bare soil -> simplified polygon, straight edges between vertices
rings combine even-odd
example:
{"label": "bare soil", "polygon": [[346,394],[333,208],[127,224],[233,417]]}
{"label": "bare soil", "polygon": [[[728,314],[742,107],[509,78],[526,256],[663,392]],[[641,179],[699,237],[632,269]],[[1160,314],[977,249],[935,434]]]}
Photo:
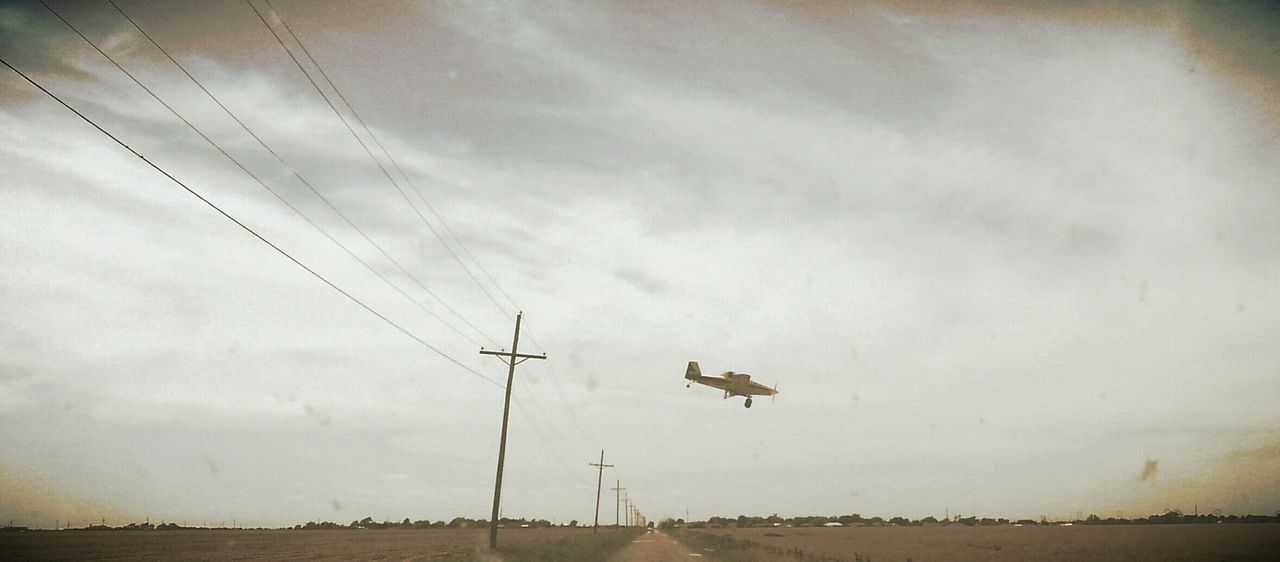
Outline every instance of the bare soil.
{"label": "bare soil", "polygon": [[[488,529],[424,529],[420,530],[337,530],[315,531],[269,530],[95,531],[33,531],[0,534],[0,560],[366,560],[498,560],[488,554]],[[499,535],[500,547],[576,538],[590,533],[590,529],[558,528],[502,529]]]}
{"label": "bare soil", "polygon": [[635,538],[629,545],[618,552],[608,562],[659,562],[688,561],[693,556],[686,546],[662,532],[656,531],[651,533],[642,534]]}
{"label": "bare soil", "polygon": [[[1280,560],[1280,524],[1241,524],[1189,525],[1062,526],[962,526],[807,528],[698,529],[686,531],[690,536],[682,538],[695,553],[724,560],[782,560],[913,561],[989,561],[1062,560],[1123,561]],[[754,546],[729,544],[721,538],[752,542]]]}

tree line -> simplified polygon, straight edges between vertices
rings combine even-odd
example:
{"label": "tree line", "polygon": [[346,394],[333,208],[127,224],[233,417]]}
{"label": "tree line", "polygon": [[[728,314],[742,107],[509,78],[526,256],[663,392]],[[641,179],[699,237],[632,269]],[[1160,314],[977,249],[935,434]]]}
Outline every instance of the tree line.
{"label": "tree line", "polygon": [[1043,516],[1038,520],[1026,519],[1014,520],[998,518],[957,515],[941,519],[931,516],[915,519],[898,516],[887,518],[877,516],[865,517],[859,514],[831,516],[801,516],[784,518],[774,514],[767,517],[740,515],[735,518],[716,516],[700,521],[691,521],[687,523],[682,519],[665,518],[658,523],[660,528],[686,527],[690,528],[763,527],[880,526],[964,525],[969,526],[1020,525],[1116,525],[1171,524],[1265,523],[1280,523],[1280,512],[1273,515],[1235,515],[1205,514],[1187,515],[1177,510],[1169,510],[1162,514],[1133,518],[1113,517],[1103,518],[1095,514],[1081,518],[1062,520],[1051,520]]}

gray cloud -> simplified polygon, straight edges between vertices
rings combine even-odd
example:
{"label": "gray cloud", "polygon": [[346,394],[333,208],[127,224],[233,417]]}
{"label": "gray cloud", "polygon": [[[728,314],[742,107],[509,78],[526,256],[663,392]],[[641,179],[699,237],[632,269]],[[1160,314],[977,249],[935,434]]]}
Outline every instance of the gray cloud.
{"label": "gray cloud", "polygon": [[[555,10],[523,5],[278,5],[450,225],[526,312],[536,346],[558,367],[522,366],[509,463],[508,513],[581,519],[574,468],[603,442],[654,513],[681,511],[692,497],[704,513],[934,513],[938,502],[1008,516],[1075,509],[1128,495],[1137,461],[1159,457],[1162,482],[1189,473],[1201,457],[1245,448],[1275,422],[1275,255],[1280,246],[1275,133],[1266,88],[1237,87],[1270,68],[1262,44],[1214,23],[1239,11],[1162,4],[1159,18],[1097,7],[986,7],[976,14],[884,4],[853,10],[762,5],[691,7],[685,15],[637,4]],[[328,513],[419,517],[484,516],[501,393],[428,352],[299,271],[41,97],[5,96],[1,122],[0,253],[0,368],[23,375],[5,380],[0,448],[18,472],[127,512],[165,507],[173,518],[232,516],[283,525]],[[123,4],[290,163],[489,337],[505,343],[511,326],[413,215],[243,4],[202,4],[181,9]],[[0,45],[41,70],[47,83],[134,145],[355,294],[478,371],[500,377],[501,366],[374,279],[172,119],[119,74],[59,32],[30,28],[45,40]],[[405,281],[160,58],[102,13],[73,6],[95,37],[106,37],[127,66],[317,221],[398,280]],[[685,360],[781,384],[779,401],[750,409],[680,383]],[[857,496],[788,489],[744,497],[740,490],[783,475],[841,491],[858,479]],[[758,436],[732,447],[710,444],[690,426]],[[671,464],[655,450],[677,452],[688,466],[673,483]],[[1208,395],[1229,406],[1188,419]],[[57,467],[50,454],[96,443]],[[1196,54],[1217,33],[1225,53]],[[139,465],[150,475],[148,491],[135,492]],[[837,431],[847,446],[809,439]]]}
{"label": "gray cloud", "polygon": [[667,284],[653,275],[643,270],[629,267],[622,267],[614,269],[614,275],[620,279],[632,285],[636,288],[652,295],[662,294],[668,290]]}

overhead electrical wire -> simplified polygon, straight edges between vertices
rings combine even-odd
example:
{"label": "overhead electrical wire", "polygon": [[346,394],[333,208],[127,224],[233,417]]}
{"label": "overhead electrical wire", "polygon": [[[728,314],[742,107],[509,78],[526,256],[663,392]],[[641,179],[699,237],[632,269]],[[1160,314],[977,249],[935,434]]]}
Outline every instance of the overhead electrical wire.
{"label": "overhead electrical wire", "polygon": [[[2,63],[34,86],[136,156],[207,205],[336,291],[407,336],[470,373],[502,388],[502,385],[462,363],[363,302],[290,254],[153,162],[17,68],[1,58]],[[225,151],[139,81],[45,2],[40,0],[41,4],[114,65],[205,140],[288,206],[292,206]]]}
{"label": "overhead electrical wire", "polygon": [[543,442],[545,450],[549,452],[565,472],[581,484],[586,485],[590,484],[577,473],[572,470],[556,450],[549,440],[544,436],[533,419],[525,410],[519,401],[513,401],[519,411],[534,431],[536,436]]}
{"label": "overhead electrical wire", "polygon": [[[305,45],[270,2],[270,0],[264,0],[271,13],[302,51],[361,127],[396,170],[407,182],[418,197],[456,243],[495,287],[517,310],[522,309],[471,252],[430,203],[421,191],[382,143]],[[250,0],[246,0],[285,52],[329,106],[347,129],[410,206],[418,217],[436,237],[458,264],[500,313],[504,315],[510,314],[485,287],[432,225],[427,220],[361,138],[333,102],[272,27],[265,16]],[[579,434],[588,441],[595,441],[582,427],[567,400],[554,369],[548,366],[557,395],[569,414],[570,420]],[[557,461],[568,470],[563,461],[520,405],[520,401],[516,400],[517,405]],[[539,344],[530,332],[531,342]]]}
{"label": "overhead electrical wire", "polygon": [[[455,242],[504,298],[519,311],[523,309],[501,286],[454,232],[445,219],[437,212],[411,178],[385,147],[317,60],[269,0],[264,0],[271,13],[298,46],[370,138],[392,165],[406,181],[431,213]],[[581,426],[565,396],[553,366],[546,365],[561,403],[565,406],[575,427],[584,438],[593,440]],[[501,312],[508,313],[485,288],[441,238],[440,241],[481,290]],[[329,102],[328,97],[274,31],[271,32],[318,92]],[[343,123],[359,142],[359,137],[344,118]],[[267,27],[271,28],[265,17],[254,7],[255,12]],[[528,335],[533,343],[541,347],[531,330]],[[342,118],[336,107],[330,101],[330,107]],[[440,239],[439,233],[432,227],[432,231]],[[370,151],[369,156],[377,162]],[[252,1],[246,0],[252,7]],[[368,147],[361,143],[368,152]]]}
{"label": "overhead electrical wire", "polygon": [[[587,432],[579,422],[572,406],[569,404],[559,380],[559,376],[551,362],[538,362],[539,366],[547,369],[559,399],[575,428],[582,437],[588,441],[595,442],[598,441]],[[531,342],[539,348],[544,348],[534,336],[533,330],[528,328],[527,333]],[[526,328],[528,327],[526,319]]]}
{"label": "overhead electrical wire", "polygon": [[[435,227],[429,222],[403,189],[341,113],[267,20],[251,0],[246,0],[281,47],[322,97],[356,140],[405,200],[420,220],[439,241],[467,275],[505,318],[510,317],[510,311],[506,310],[470,270]],[[322,68],[284,21],[268,0],[266,2],[272,13],[319,71],[322,76],[368,133],[375,143],[381,145],[355,110],[325,73]],[[428,207],[447,230],[447,225],[427,202]],[[413,183],[408,181],[418,195],[426,204],[426,199]],[[400,167],[383,147],[383,152],[396,168]],[[401,174],[408,178],[400,168]]]}
{"label": "overhead electrical wire", "polygon": [[[517,310],[522,309],[500,285],[478,259],[470,251],[413,181],[368,126],[350,102],[328,75],[306,46],[294,32],[283,17],[274,7],[269,0],[263,0],[290,36],[298,45],[309,60],[316,68],[376,145],[410,186],[430,212],[440,223],[443,228],[503,297]],[[492,295],[485,291],[486,295],[505,313],[509,313],[493,299]],[[479,282],[472,276],[473,281]],[[486,288],[481,286],[482,292]]]}
{"label": "overhead electrical wire", "polygon": [[[271,25],[264,14],[250,0],[246,0],[257,16],[313,87],[327,103],[333,112],[404,199],[421,221],[445,248],[462,269],[504,317],[509,313],[486,288],[465,264],[440,233],[426,218],[351,125]],[[410,177],[385,147],[319,63],[271,4],[269,0],[264,1],[274,17],[282,26],[345,106],[360,126],[442,226],[504,297],[519,311],[519,306],[497,283],[484,267],[466,247],[426,198]],[[518,409],[547,449],[566,472],[581,481],[575,473],[571,471],[529,414],[524,409],[519,400],[515,400]],[[574,415],[570,412],[571,418],[580,433],[586,438]],[[570,409],[556,380],[556,387],[565,406]]]}
{"label": "overhead electrical wire", "polygon": [[[414,282],[420,288],[451,312],[458,313],[425,285],[421,280],[407,269],[337,207],[268,145],[255,133],[233,112],[228,108],[149,34],[113,0],[107,1],[127,20],[154,46],[163,54],[206,95],[261,146],[329,208],[366,241]],[[385,283],[457,334],[475,345],[483,345],[467,335],[413,297],[357,256],[291,205],[284,203],[292,209],[344,250]],[[465,323],[483,338],[489,339],[465,318],[459,315]]]}
{"label": "overhead electrical wire", "polygon": [[[501,286],[448,225],[447,221],[437,212],[411,178],[388,151],[341,90],[333,81],[323,67],[275,8],[269,0],[264,0],[272,15],[281,25],[349,111],[356,121],[395,169],[405,180],[423,203],[454,241],[496,288],[517,310],[522,309]],[[250,0],[246,0],[282,47],[316,90],[329,104],[334,112],[393,184],[397,183],[363,142],[322,89],[270,25],[265,16],[253,4]],[[415,206],[418,215],[480,289],[501,313],[508,314],[504,308],[471,272],[435,229],[428,223]],[[568,413],[572,423],[581,436],[588,440],[594,441],[582,427],[567,400],[554,368],[547,365],[558,397]],[[539,345],[531,331],[529,336],[534,345]]]}
{"label": "overhead electrical wire", "polygon": [[[249,1],[247,2],[272,35],[306,77],[315,89],[319,92],[326,103],[373,161],[399,194],[409,205],[424,225],[443,243],[443,238],[425,218],[409,197],[382,164],[374,157],[372,152],[346,120],[341,113],[314,80],[306,71],[296,57],[288,48],[276,32],[266,20],[263,14]],[[472,324],[451,308],[449,309],[469,324]]]}
{"label": "overhead electrical wire", "polygon": [[[504,315],[508,313],[484,287],[465,265],[440,234],[429,222],[357,133],[333,102],[272,27],[263,13],[251,1],[246,0],[257,16],[313,87],[322,97],[342,123],[410,206],[423,224],[429,229],[479,288]],[[410,185],[418,196],[437,219],[456,240],[456,236],[422,194],[403,169],[390,154],[318,62],[268,0],[267,5],[275,19],[280,23],[314,66],[375,144]],[[541,441],[565,470],[572,473],[517,398],[517,408]],[[459,245],[465,249],[459,239]],[[468,250],[468,255],[475,259]]]}

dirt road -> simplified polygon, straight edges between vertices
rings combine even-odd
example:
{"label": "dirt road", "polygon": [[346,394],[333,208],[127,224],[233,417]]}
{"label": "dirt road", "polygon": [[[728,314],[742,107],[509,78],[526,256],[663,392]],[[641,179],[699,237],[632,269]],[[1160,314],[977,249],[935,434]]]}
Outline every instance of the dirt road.
{"label": "dirt road", "polygon": [[658,531],[639,536],[609,560],[612,562],[668,562],[696,560],[701,557],[697,554],[692,554],[685,546],[666,534]]}

